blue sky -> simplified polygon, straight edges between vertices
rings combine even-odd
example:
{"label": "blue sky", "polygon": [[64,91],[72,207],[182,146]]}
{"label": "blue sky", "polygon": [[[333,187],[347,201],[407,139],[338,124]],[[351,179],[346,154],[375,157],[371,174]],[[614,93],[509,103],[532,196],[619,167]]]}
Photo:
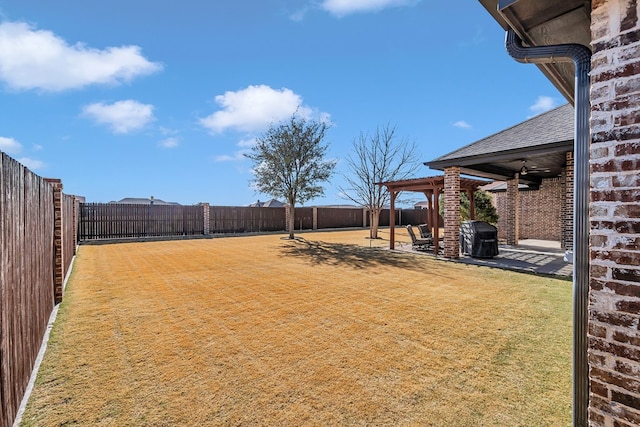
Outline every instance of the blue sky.
{"label": "blue sky", "polygon": [[[181,0],[87,2],[83,0],[0,0],[0,149],[42,176],[62,179],[65,193],[85,196],[89,202],[107,202],[128,197],[154,197],[183,204],[244,205],[271,198],[251,189],[251,162],[242,155],[270,124],[290,117],[295,110],[309,118],[329,120],[332,125],[326,140],[330,157],[339,160],[334,177],[325,186],[325,196],[306,203],[311,205],[352,203],[340,196],[347,156],[354,138],[388,124],[396,127],[399,136],[415,142],[425,162],[566,102],[535,66],[515,62],[504,50],[504,32],[476,0],[243,0],[225,1]],[[441,173],[424,167],[415,176],[429,176]]]}

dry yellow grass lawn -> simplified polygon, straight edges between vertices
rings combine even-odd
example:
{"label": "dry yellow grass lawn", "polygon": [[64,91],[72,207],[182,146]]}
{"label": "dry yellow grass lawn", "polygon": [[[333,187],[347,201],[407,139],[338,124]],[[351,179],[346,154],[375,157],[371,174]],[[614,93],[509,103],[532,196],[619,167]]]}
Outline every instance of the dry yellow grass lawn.
{"label": "dry yellow grass lawn", "polygon": [[[300,240],[288,241],[277,235],[143,243],[130,243],[81,247],[32,397],[23,419],[23,425],[113,425],[117,426],[208,425],[389,425],[478,426],[570,426],[571,285],[565,281],[435,260],[427,256],[370,248],[367,230],[299,234]],[[388,245],[388,241],[373,241],[372,245]]]}

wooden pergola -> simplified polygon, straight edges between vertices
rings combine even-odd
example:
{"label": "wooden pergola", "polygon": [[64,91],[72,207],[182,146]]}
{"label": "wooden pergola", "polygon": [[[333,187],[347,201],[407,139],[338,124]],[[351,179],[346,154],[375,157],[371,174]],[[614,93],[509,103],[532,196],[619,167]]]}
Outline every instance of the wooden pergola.
{"label": "wooden pergola", "polygon": [[[407,179],[403,180],[377,183],[386,187],[390,194],[390,249],[395,249],[395,201],[399,193],[403,191],[418,192],[423,193],[427,199],[429,212],[428,219],[428,226],[432,232],[434,243],[434,253],[437,254],[439,249],[439,196],[444,193],[445,185],[445,176],[439,176]],[[477,191],[478,187],[487,183],[486,181],[464,178],[460,178],[460,191],[465,191],[469,197],[470,203],[470,215],[471,219],[475,219],[475,206],[473,194]]]}

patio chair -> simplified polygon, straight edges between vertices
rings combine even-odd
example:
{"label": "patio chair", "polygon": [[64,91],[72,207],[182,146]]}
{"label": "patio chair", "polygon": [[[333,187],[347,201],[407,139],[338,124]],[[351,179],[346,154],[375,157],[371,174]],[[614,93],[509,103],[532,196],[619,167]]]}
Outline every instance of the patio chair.
{"label": "patio chair", "polygon": [[428,225],[426,224],[420,224],[416,227],[418,227],[420,238],[425,239],[433,239],[433,236],[431,231]]}
{"label": "patio chair", "polygon": [[433,246],[433,238],[417,238],[413,229],[412,225],[407,225],[406,228],[410,237],[412,241],[412,248],[416,250],[420,250],[424,251],[428,250],[430,246]]}

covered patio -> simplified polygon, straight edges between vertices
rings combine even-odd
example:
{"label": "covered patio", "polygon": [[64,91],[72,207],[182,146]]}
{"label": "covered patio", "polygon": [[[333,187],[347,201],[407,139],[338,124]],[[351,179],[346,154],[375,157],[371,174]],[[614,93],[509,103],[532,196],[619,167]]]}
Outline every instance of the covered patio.
{"label": "covered patio", "polygon": [[573,229],[573,169],[574,109],[570,104],[559,107],[425,163],[429,168],[444,171],[443,183],[445,200],[444,257],[455,259],[459,258],[459,234],[460,220],[459,191],[469,191],[468,182],[488,183],[461,177],[462,175],[478,177],[506,182],[506,217],[504,223],[506,230],[506,243],[511,246],[517,246],[520,239],[520,203],[519,190],[522,184],[533,190],[538,189],[552,180],[562,185],[562,195],[559,200],[542,201],[536,206],[531,206],[526,209],[539,210],[552,203],[561,205],[559,239],[561,249],[572,249]]}

